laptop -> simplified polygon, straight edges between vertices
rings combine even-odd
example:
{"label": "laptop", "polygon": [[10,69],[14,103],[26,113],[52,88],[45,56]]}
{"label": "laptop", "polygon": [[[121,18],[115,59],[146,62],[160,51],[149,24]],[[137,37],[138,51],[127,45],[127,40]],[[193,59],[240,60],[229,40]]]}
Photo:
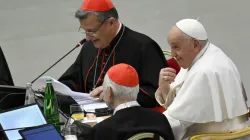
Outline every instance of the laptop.
{"label": "laptop", "polygon": [[52,140],[64,140],[64,139],[61,135],[55,128],[52,124],[45,124],[47,125],[43,125],[33,128],[28,128],[23,130],[19,130],[19,132],[23,138],[25,140],[47,140],[51,139]]}
{"label": "laptop", "polygon": [[25,97],[26,89],[25,87],[9,86],[5,85],[0,85],[0,110],[8,110],[14,108],[20,107],[24,105],[25,101]]}
{"label": "laptop", "polygon": [[[37,126],[47,124],[47,120],[45,118],[38,105],[36,104],[29,104],[31,105],[27,105],[17,108],[1,112],[0,115],[0,121],[1,129],[3,130],[17,128],[21,128]],[[22,139],[22,137],[18,131],[20,129],[15,129],[17,130],[3,131],[3,133],[4,137],[9,140],[15,140]]]}
{"label": "laptop", "polygon": [[6,60],[5,56],[2,50],[1,45],[0,47],[0,85],[9,85],[14,86],[14,84],[10,70],[8,66],[8,64]]}

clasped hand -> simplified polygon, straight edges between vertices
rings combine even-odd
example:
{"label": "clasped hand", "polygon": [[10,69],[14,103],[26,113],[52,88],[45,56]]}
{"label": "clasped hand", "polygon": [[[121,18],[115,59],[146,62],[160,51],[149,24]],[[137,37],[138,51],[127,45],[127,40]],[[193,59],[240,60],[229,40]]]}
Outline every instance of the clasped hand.
{"label": "clasped hand", "polygon": [[90,96],[94,98],[100,98],[98,99],[102,101],[103,99],[103,95],[104,97],[103,92],[103,86],[100,86],[94,89],[94,90],[90,92]]}
{"label": "clasped hand", "polygon": [[167,94],[170,88],[170,84],[175,81],[176,74],[176,70],[172,68],[168,67],[169,68],[165,68],[161,69],[159,76],[159,88],[162,94],[161,96],[165,99],[166,99]]}

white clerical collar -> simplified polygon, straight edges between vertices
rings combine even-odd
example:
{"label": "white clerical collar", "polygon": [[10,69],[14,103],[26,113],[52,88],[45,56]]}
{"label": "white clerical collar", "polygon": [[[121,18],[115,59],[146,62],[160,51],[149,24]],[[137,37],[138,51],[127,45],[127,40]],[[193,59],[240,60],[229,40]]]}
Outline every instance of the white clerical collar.
{"label": "white clerical collar", "polygon": [[140,106],[137,101],[131,101],[129,102],[128,102],[118,105],[115,109],[113,113],[113,115],[118,111],[123,109],[136,106]]}
{"label": "white clerical collar", "polygon": [[188,70],[192,67],[197,60],[200,59],[207,49],[210,44],[210,42],[207,42],[204,48],[202,48],[202,49],[195,58],[192,62],[191,65]]}
{"label": "white clerical collar", "polygon": [[121,29],[122,25],[121,21],[120,23],[119,21],[119,27],[116,34],[117,35]]}

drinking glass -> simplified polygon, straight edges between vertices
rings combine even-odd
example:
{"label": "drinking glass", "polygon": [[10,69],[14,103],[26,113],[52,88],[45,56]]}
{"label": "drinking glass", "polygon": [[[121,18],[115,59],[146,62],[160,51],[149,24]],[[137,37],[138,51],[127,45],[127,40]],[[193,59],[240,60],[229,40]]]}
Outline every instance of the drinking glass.
{"label": "drinking glass", "polygon": [[66,140],[77,140],[76,131],[76,125],[74,124],[70,124],[72,125],[67,125],[67,126],[64,131],[64,136]]}
{"label": "drinking glass", "polygon": [[73,104],[71,105],[70,106],[70,111],[71,117],[75,120],[79,121],[84,119],[84,113],[82,107],[82,105],[77,104]]}

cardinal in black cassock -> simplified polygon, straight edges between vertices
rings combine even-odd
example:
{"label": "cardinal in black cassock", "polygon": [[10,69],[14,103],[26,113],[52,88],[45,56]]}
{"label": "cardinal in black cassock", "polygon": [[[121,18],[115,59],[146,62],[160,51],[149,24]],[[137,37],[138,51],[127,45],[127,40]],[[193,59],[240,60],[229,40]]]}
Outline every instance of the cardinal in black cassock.
{"label": "cardinal in black cassock", "polygon": [[14,84],[9,68],[3,52],[1,46],[0,48],[0,85],[9,85],[14,86]]}
{"label": "cardinal in black cassock", "polygon": [[167,119],[164,114],[145,108],[140,107],[140,106],[136,100],[136,97],[139,90],[139,84],[138,75],[135,69],[129,65],[121,63],[111,67],[108,71],[104,79],[103,85],[104,89],[102,93],[103,99],[108,106],[112,109],[114,109],[114,114],[107,119],[95,125],[87,136],[85,136],[85,139],[90,140],[99,140],[103,139],[108,140],[125,140],[139,133],[150,133],[150,132],[162,137],[166,140],[174,140],[174,136],[170,125]]}
{"label": "cardinal in black cassock", "polygon": [[[162,68],[167,67],[166,59],[159,45],[151,38],[141,33],[134,31],[127,27],[118,20],[118,14],[112,3],[108,0],[85,0],[80,9],[76,12],[76,16],[79,20],[81,25],[80,29],[86,34],[86,39],[90,40],[84,44],[76,60],[59,79],[59,80],[75,91],[87,93],[91,92],[93,88],[97,88],[102,85],[104,76],[108,69],[115,64],[124,63],[131,65],[135,68],[139,75],[139,81],[140,89],[137,100],[142,107],[151,108],[159,106],[155,99],[155,95],[154,94],[158,86],[159,73]],[[95,12],[94,14],[90,12]]]}

